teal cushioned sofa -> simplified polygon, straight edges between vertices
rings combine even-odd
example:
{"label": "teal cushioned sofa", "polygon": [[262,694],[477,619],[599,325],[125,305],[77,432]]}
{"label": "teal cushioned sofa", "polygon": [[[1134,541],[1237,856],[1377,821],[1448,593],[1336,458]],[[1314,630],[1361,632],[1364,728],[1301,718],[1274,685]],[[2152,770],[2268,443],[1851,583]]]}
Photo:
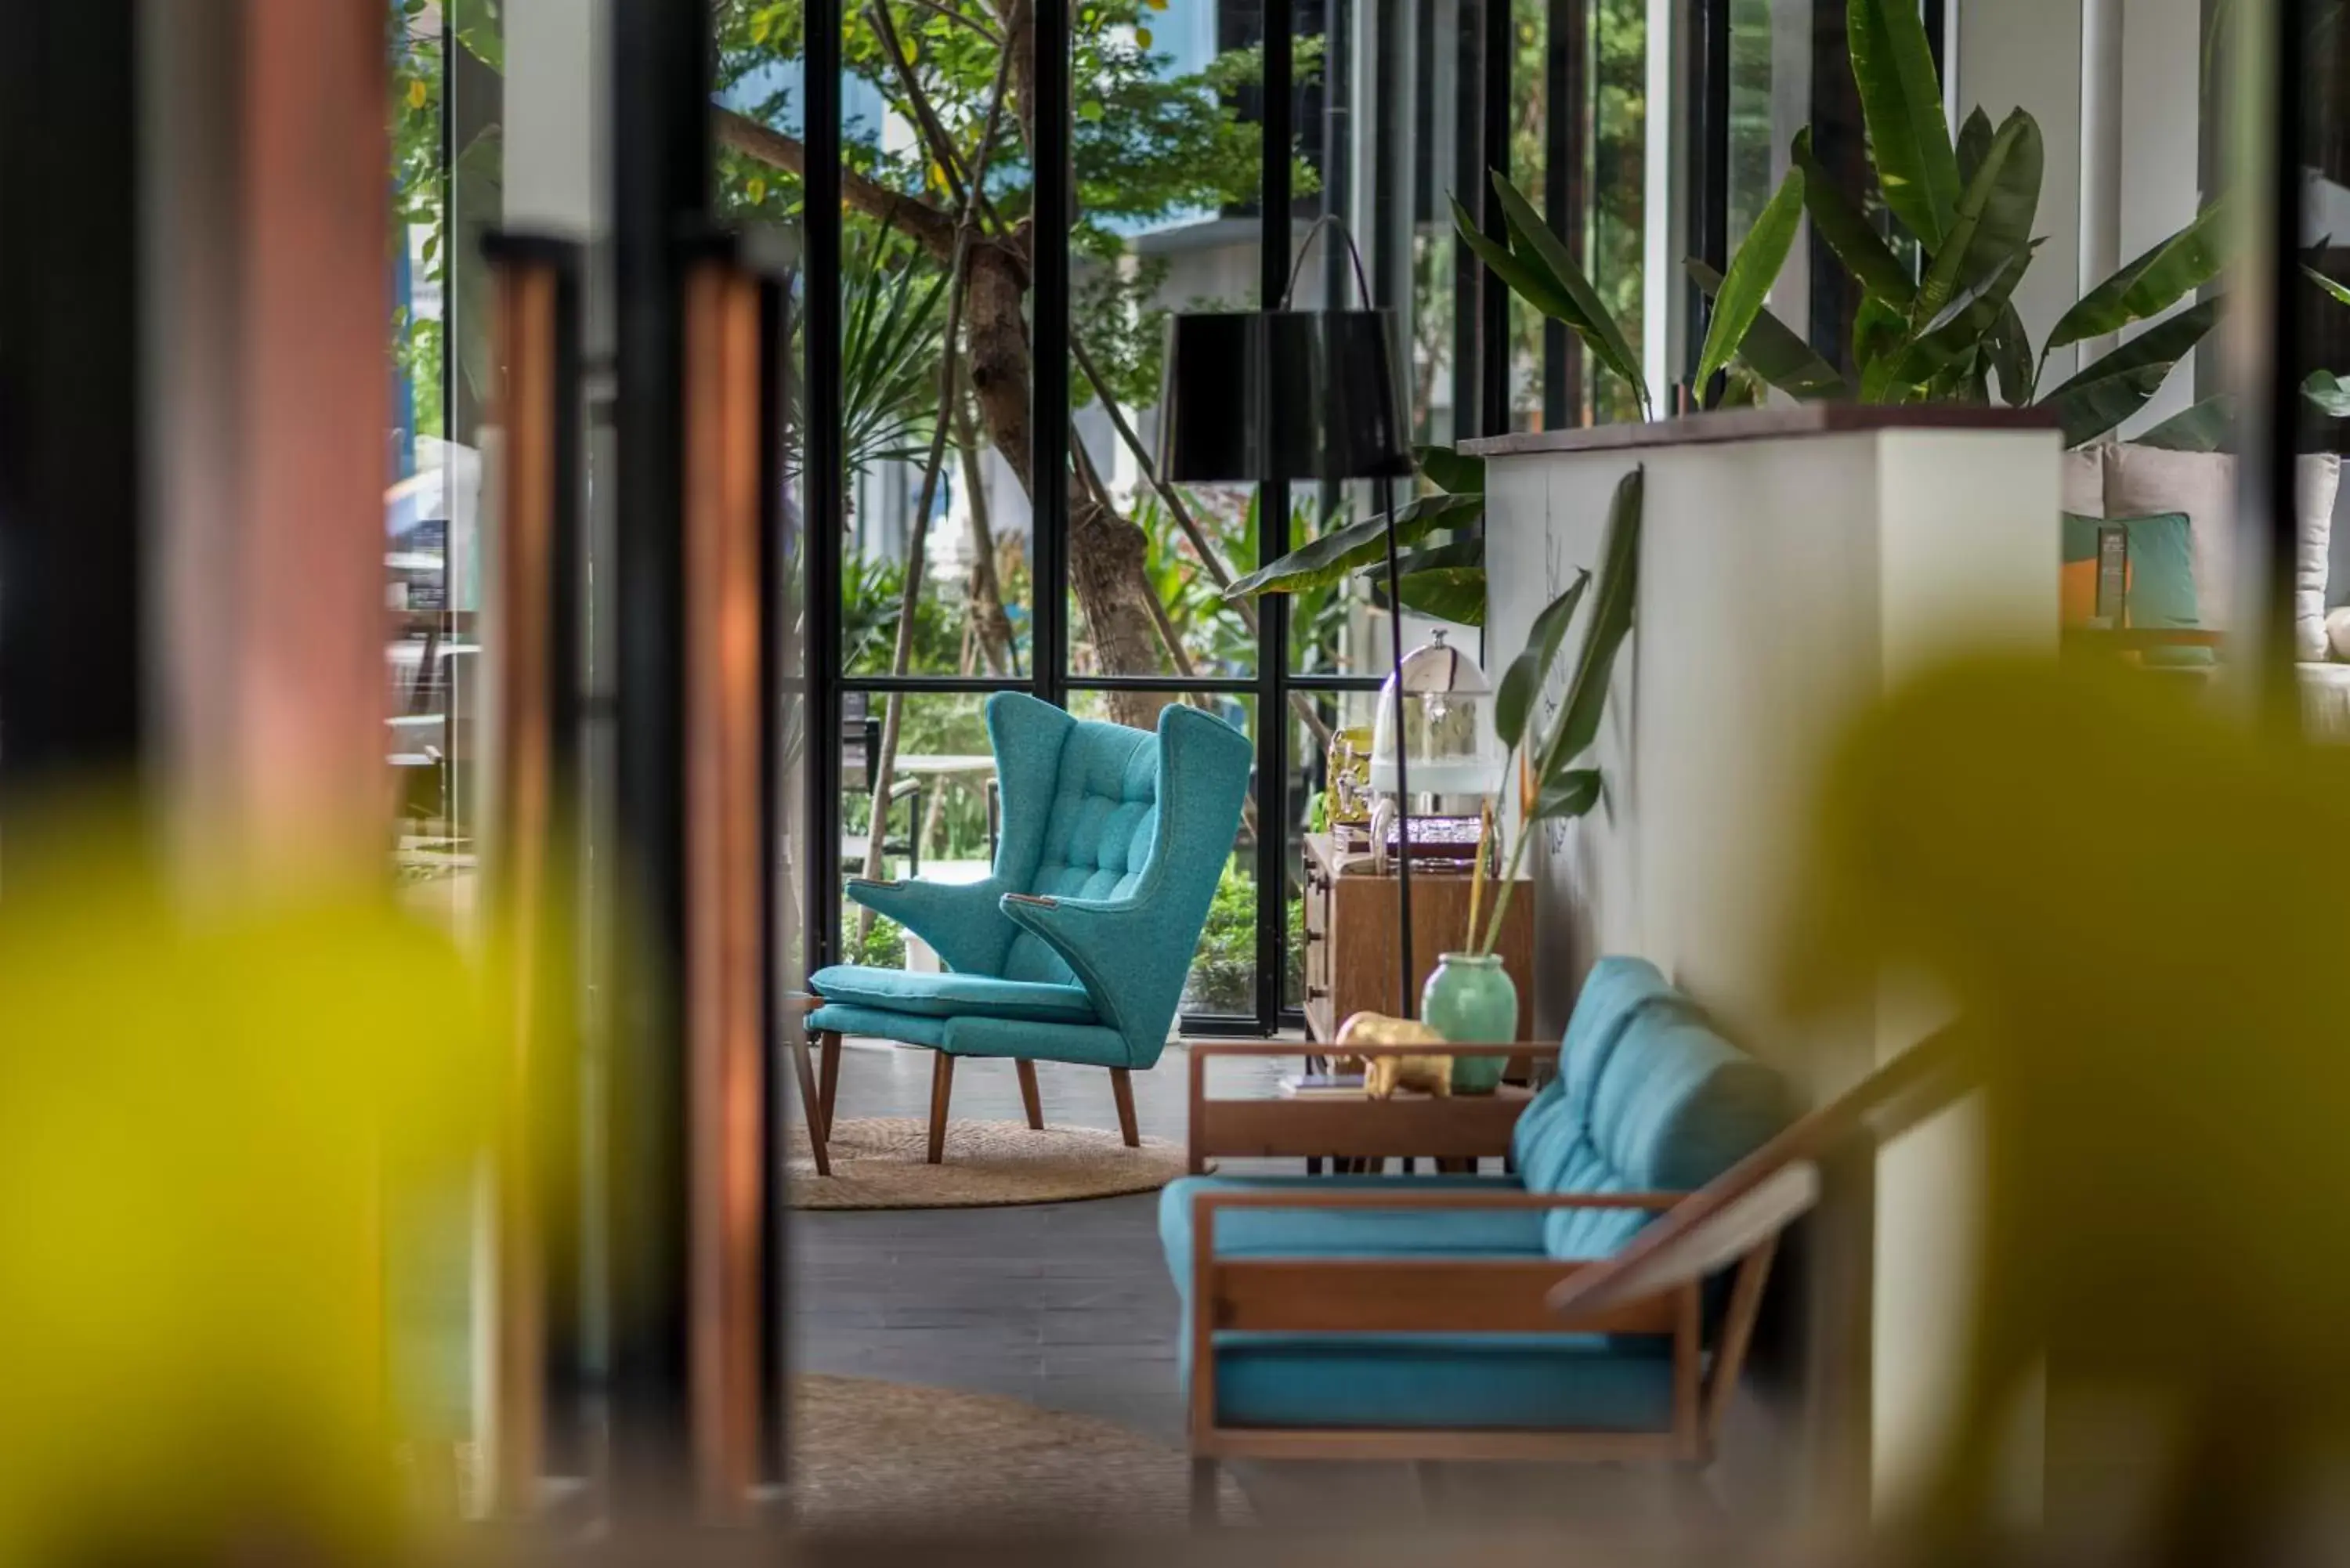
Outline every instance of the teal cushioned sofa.
{"label": "teal cushioned sofa", "polygon": [[[1553,1077],[1515,1124],[1509,1176],[1183,1178],[1164,1191],[1160,1208],[1161,1241],[1184,1311],[1181,1360],[1195,1461],[1237,1457],[1596,1458],[1701,1461],[1737,1370],[1770,1254],[1748,1258],[1734,1303],[1721,1281],[1612,1311],[1602,1322],[1567,1323],[1546,1312],[1543,1297],[1580,1265],[1612,1255],[1680,1196],[1714,1179],[1787,1126],[1792,1106],[1776,1073],[1722,1041],[1694,1005],[1644,961],[1611,957],[1596,965],[1577,1002]],[[1202,1231],[1213,1233],[1213,1257],[1199,1255]]]}

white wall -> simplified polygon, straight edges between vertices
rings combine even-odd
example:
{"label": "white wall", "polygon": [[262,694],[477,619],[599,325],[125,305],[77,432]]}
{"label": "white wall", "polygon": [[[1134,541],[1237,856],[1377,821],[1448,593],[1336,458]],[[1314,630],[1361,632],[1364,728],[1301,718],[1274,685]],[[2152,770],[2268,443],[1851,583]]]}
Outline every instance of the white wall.
{"label": "white wall", "polygon": [[[2015,305],[2034,342],[2040,342],[2078,296],[2077,255],[2082,230],[2081,182],[2082,0],[1966,0],[1956,5],[1956,68],[1951,86],[1961,116],[1978,105],[1997,123],[2013,108],[2024,108],[2038,120],[2045,144],[2045,163],[2035,232],[2048,242],[2016,291]],[[2064,349],[2050,358],[2045,385],[2070,376],[2076,363],[2073,349]]]}
{"label": "white wall", "polygon": [[[1905,675],[1961,643],[2053,648],[2057,591],[2051,529],[2058,505],[2058,452],[2053,433],[1916,431],[1847,433],[1707,445],[1488,458],[1491,646],[1519,648],[1538,608],[1599,553],[1608,500],[1620,475],[1646,461],[1647,502],[1636,634],[1617,670],[1596,759],[1607,783],[1602,808],[1579,822],[1548,825],[1535,848],[1536,942],[1546,957],[1531,987],[1537,1036],[1562,1032],[1585,971],[1603,952],[1647,956],[1711,1011],[1732,1036],[1824,1097],[1845,1087],[1939,1023],[1931,1002],[1860,987],[1877,1004],[1832,1020],[1791,1017],[1782,1001],[1789,907],[1804,887],[1811,807],[1827,749],[1850,719]],[[1835,1271],[1870,1267],[1831,1243],[1810,1260],[1814,1290],[1801,1331],[1817,1368],[1833,1366],[1855,1334],[1869,1337],[1874,1363],[1873,1451],[1861,1458],[1875,1496],[1892,1501],[1928,1460],[1960,1366],[1970,1281],[1960,1258],[1972,1209],[1974,1134],[1967,1122],[1948,1119],[1880,1160],[1874,1243],[1875,1310],[1857,1311],[1861,1285]],[[1783,1441],[1833,1472],[1843,1433],[1825,1417]]]}

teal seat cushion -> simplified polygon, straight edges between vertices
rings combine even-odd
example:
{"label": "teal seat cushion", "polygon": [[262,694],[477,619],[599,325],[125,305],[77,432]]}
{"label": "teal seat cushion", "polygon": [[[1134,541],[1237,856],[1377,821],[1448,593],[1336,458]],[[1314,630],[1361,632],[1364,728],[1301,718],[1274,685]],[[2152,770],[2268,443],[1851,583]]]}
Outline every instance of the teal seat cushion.
{"label": "teal seat cushion", "polygon": [[[1671,1409],[1670,1359],[1663,1338],[1585,1334],[1353,1334],[1226,1333],[1216,1335],[1218,1421],[1227,1426],[1333,1428],[1465,1428],[1527,1429],[1650,1430],[1669,1426]],[[1422,1258],[1528,1258],[1544,1252],[1543,1215],[1535,1210],[1322,1210],[1250,1209],[1220,1211],[1215,1224],[1219,1257]],[[1164,1189],[1159,1210],[1159,1236],[1186,1318],[1178,1357],[1188,1387],[1192,1351],[1190,1322],[1195,1199],[1202,1191],[1315,1192],[1343,1189],[1523,1190],[1514,1178],[1190,1178]]]}
{"label": "teal seat cushion", "polygon": [[[1610,1336],[1591,1334],[1421,1335],[1309,1335],[1229,1334],[1217,1335],[1216,1404],[1219,1425],[1245,1428],[1542,1429],[1653,1431],[1670,1428],[1672,1363],[1668,1355],[1626,1353]],[[1182,1355],[1188,1379],[1189,1336]]]}
{"label": "teal seat cushion", "polygon": [[[1453,1257],[1540,1256],[1544,1251],[1541,1212],[1530,1210],[1312,1210],[1250,1208],[1220,1210],[1216,1222],[1219,1257],[1268,1256],[1367,1258],[1440,1254]],[[1188,1298],[1191,1288],[1195,1198],[1203,1191],[1297,1192],[1302,1194],[1371,1187],[1388,1189],[1471,1189],[1517,1192],[1523,1189],[1514,1178],[1445,1177],[1407,1178],[1332,1176],[1327,1178],[1182,1177],[1161,1190],[1159,1239],[1179,1294]]]}
{"label": "teal seat cushion", "polygon": [[943,1048],[951,1020],[835,1002],[816,1009],[807,1014],[804,1023],[809,1031],[881,1038],[939,1050]]}
{"label": "teal seat cushion", "polygon": [[835,965],[819,971],[810,978],[809,988],[828,1002],[939,1018],[978,1015],[1027,1022],[1094,1023],[1100,1021],[1084,988],[1074,984],[1032,982],[950,972],[919,972],[864,966]]}

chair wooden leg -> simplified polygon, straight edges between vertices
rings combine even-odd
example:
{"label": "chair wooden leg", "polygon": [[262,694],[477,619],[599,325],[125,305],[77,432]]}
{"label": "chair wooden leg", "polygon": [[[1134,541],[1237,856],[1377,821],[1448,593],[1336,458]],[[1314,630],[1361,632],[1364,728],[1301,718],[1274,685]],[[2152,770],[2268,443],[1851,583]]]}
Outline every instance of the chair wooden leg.
{"label": "chair wooden leg", "polygon": [[827,1147],[827,1129],[822,1123],[818,1090],[806,1040],[802,1037],[793,1039],[792,1049],[798,1090],[817,1175],[829,1178],[830,1172]]}
{"label": "chair wooden leg", "polygon": [[1191,1460],[1190,1519],[1193,1529],[1212,1529],[1220,1523],[1220,1471],[1217,1459],[1207,1457],[1195,1457]]}
{"label": "chair wooden leg", "polygon": [[928,1162],[934,1165],[942,1163],[955,1059],[947,1051],[935,1052],[928,1147]]}
{"label": "chair wooden leg", "polygon": [[1130,1070],[1122,1068],[1111,1068],[1111,1074],[1121,1133],[1127,1147],[1139,1147],[1140,1143],[1134,1104]]}
{"label": "chair wooden leg", "polygon": [[843,1036],[837,1031],[826,1031],[819,1033],[821,1064],[820,1112],[826,1139],[829,1138],[835,1122],[835,1109],[839,1084],[843,1052]]}
{"label": "chair wooden leg", "polygon": [[1029,1127],[1034,1130],[1043,1130],[1045,1127],[1035,1063],[1027,1059],[1017,1059],[1015,1064]]}

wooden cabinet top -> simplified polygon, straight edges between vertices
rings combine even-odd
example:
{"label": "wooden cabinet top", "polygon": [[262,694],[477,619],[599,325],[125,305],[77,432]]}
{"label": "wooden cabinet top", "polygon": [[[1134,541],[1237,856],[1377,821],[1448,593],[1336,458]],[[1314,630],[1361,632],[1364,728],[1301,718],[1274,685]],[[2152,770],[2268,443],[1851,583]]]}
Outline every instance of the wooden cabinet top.
{"label": "wooden cabinet top", "polygon": [[[1372,870],[1368,850],[1341,850],[1334,834],[1306,834],[1304,842],[1310,870],[1317,870],[1326,880],[1343,877],[1372,877],[1378,875]],[[1471,879],[1467,872],[1426,870],[1415,864],[1415,877],[1466,884]],[[1523,871],[1515,880],[1523,887],[1532,882],[1531,873]],[[1395,874],[1391,867],[1385,877],[1392,880]]]}

